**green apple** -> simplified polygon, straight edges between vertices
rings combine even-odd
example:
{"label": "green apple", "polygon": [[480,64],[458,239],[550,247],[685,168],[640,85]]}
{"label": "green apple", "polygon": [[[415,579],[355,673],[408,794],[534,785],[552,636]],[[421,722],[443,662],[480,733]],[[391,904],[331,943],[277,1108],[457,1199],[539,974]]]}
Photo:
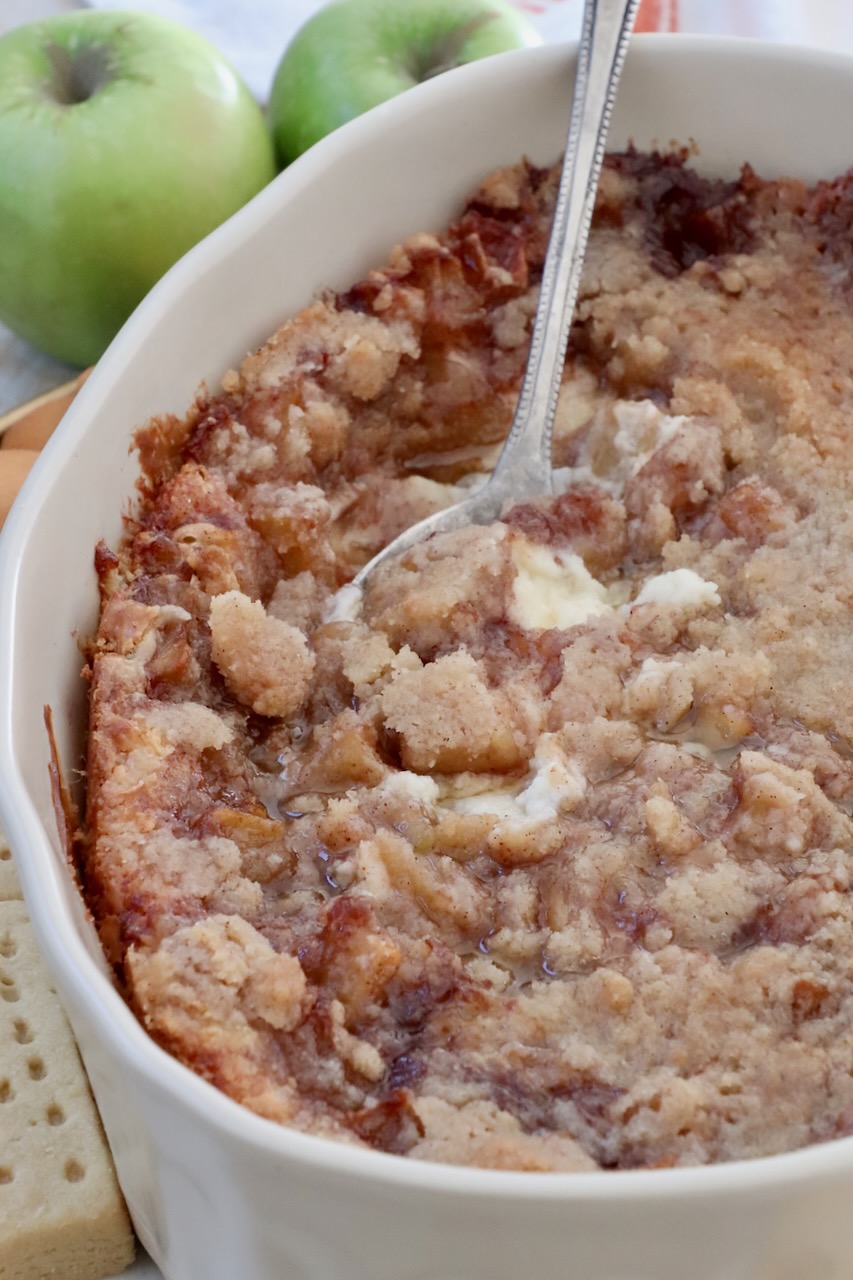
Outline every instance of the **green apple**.
{"label": "green apple", "polygon": [[275,175],[274,148],[263,112],[231,67],[206,40],[176,22],[140,13],[78,10],[13,29],[0,39],[0,320],[36,346],[71,364],[92,364],[148,290],[181,255],[244,204]]}
{"label": "green apple", "polygon": [[335,128],[374,106],[443,71],[489,55],[541,42],[535,27],[505,0],[336,0],[315,14],[296,34],[285,51],[275,73],[268,108],[280,164],[286,165]]}

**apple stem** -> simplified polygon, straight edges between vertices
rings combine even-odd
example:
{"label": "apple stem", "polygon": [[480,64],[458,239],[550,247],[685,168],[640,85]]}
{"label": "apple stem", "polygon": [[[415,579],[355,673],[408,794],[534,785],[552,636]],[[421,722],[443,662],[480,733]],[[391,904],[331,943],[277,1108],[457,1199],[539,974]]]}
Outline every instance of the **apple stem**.
{"label": "apple stem", "polygon": [[87,45],[73,52],[51,43],[47,50],[53,66],[54,77],[50,87],[55,101],[62,106],[72,106],[86,102],[114,78],[110,51],[101,44]]}
{"label": "apple stem", "polygon": [[434,42],[420,57],[414,75],[416,82],[421,83],[458,65],[462,49],[469,38],[480,28],[501,15],[491,10],[472,17],[459,27]]}

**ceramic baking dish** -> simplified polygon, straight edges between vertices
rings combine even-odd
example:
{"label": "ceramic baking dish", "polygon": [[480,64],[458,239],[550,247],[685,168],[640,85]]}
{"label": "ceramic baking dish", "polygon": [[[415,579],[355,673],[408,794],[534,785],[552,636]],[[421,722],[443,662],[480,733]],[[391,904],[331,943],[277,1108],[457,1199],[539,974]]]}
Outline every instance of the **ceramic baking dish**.
{"label": "ceramic baking dish", "polygon": [[[485,173],[526,153],[537,164],[554,161],[563,141],[573,65],[570,47],[549,47],[500,56],[439,77],[347,126],[305,155],[242,211],[175,266],[140,306],[99,363],[34,467],[0,541],[0,690],[0,819],[12,843],[36,930],[75,1028],[138,1234],[169,1280],[512,1280],[522,1273],[548,1280],[849,1280],[853,1263],[849,1213],[853,1188],[853,1138],[781,1156],[703,1168],[590,1174],[526,1174],[446,1167],[350,1148],[280,1128],[244,1110],[171,1059],[147,1037],[115,989],[65,863],[51,804],[43,707],[52,707],[60,756],[70,773],[81,764],[84,699],[78,638],[93,630],[98,612],[92,549],[101,537],[114,544],[134,491],[137,464],[128,447],[133,430],[151,414],[185,409],[203,379],[211,384],[322,287],[347,287],[407,233],[444,226]],[[833,176],[853,159],[853,63],[841,57],[712,38],[640,37],[631,46],[611,132],[610,145],[695,142],[702,170],[732,175],[746,159],[763,175]]]}

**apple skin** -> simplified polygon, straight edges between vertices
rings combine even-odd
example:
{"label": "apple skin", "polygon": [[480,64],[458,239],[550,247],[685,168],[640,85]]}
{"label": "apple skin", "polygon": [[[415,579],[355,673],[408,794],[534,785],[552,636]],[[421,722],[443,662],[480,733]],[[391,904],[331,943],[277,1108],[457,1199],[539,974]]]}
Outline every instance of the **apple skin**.
{"label": "apple skin", "polygon": [[268,109],[280,165],[286,165],[340,125],[439,72],[489,55],[542,42],[536,28],[505,0],[337,0],[320,10],[298,31],[286,49],[275,72]]}
{"label": "apple skin", "polygon": [[147,291],[180,256],[256,194],[275,174],[274,148],[263,112],[237,74],[206,40],[176,22],[146,14],[89,10],[62,14],[14,29],[0,39],[0,320],[37,347],[74,366],[94,363]]}

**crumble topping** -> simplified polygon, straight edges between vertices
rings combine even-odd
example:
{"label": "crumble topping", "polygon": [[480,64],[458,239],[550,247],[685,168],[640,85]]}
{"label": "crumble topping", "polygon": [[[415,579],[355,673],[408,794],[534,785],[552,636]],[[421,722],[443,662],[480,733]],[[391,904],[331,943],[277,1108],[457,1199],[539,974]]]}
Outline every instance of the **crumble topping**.
{"label": "crumble topping", "polygon": [[762,180],[747,166],[734,181],[703,180],[676,154],[607,157],[565,369],[554,439],[555,495],[517,505],[494,524],[433,537],[383,566],[363,594],[346,585],[360,566],[407,525],[462,498],[488,474],[511,419],[526,355],[558,175],[522,162],[488,178],[447,232],[414,235],[347,293],[318,298],[180,418],[155,419],[139,433],[143,499],[119,549],[97,549],[103,613],[92,648],[84,889],[121,987],[141,1021],[166,1050],[256,1113],[318,1135],[420,1159],[545,1172],[685,1165],[774,1154],[853,1130],[850,875],[851,825],[851,177],[816,184]]}

